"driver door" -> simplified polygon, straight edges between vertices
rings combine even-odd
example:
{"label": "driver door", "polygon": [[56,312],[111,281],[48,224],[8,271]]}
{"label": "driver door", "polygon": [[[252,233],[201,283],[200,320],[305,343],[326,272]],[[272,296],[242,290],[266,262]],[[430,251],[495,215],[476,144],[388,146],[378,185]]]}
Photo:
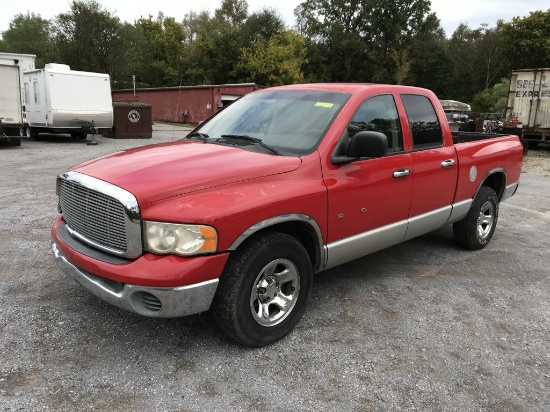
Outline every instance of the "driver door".
{"label": "driver door", "polygon": [[332,165],[323,172],[328,191],[328,251],[329,267],[383,248],[401,241],[406,233],[412,186],[412,162],[410,153],[404,153],[402,128],[394,98],[390,93],[367,98],[358,109],[344,132],[351,138],[355,133],[365,130],[383,132],[388,139],[388,154],[383,157],[356,161],[345,165]]}

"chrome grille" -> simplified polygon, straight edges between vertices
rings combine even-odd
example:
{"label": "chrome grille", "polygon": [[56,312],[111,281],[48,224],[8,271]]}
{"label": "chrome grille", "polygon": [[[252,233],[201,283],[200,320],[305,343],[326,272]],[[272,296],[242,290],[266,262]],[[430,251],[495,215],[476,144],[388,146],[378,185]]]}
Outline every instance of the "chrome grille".
{"label": "chrome grille", "polygon": [[59,184],[59,197],[60,207],[65,221],[71,230],[91,241],[107,248],[125,252],[127,248],[127,241],[125,221],[125,208],[119,201],[109,196],[71,181],[60,179]]}
{"label": "chrome grille", "polygon": [[68,171],[58,175],[57,186],[60,210],[66,223],[66,227],[72,237],[105,252],[131,259],[136,258],[142,254],[142,244],[140,210],[136,197],[127,190],[97,178],[74,171]]}

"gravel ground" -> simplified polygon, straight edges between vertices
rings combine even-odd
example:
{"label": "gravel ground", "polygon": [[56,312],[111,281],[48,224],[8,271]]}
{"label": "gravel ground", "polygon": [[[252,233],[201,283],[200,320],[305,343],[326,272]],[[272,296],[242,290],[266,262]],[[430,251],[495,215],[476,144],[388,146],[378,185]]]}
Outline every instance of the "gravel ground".
{"label": "gravel ground", "polygon": [[317,275],[306,313],[294,332],[278,343],[262,349],[245,349],[224,337],[207,313],[180,319],[151,319],[121,311],[100,301],[63,274],[55,264],[50,248],[49,229],[56,215],[55,176],[69,166],[103,154],[150,143],[175,140],[188,132],[176,126],[155,125],[153,140],[117,140],[98,137],[97,147],[66,137],[45,136],[38,141],[23,140],[21,148],[0,148],[1,177],[0,214],[5,225],[0,235],[0,410],[5,411],[126,411],[147,410],[170,411],[386,411],[408,410],[439,411],[544,411],[550,410],[550,266],[548,262],[550,219],[550,157],[545,149],[528,153],[519,193],[501,205],[499,223],[493,240],[486,249],[474,252],[459,249],[453,244],[451,226]]}

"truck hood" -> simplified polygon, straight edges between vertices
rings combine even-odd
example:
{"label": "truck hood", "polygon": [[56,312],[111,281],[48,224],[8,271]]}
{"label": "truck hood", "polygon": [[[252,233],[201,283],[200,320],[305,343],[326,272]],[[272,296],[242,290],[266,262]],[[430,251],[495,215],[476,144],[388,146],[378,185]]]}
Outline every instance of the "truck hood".
{"label": "truck hood", "polygon": [[72,170],[109,182],[130,192],[135,196],[140,204],[144,204],[183,194],[236,182],[289,172],[296,169],[301,163],[301,158],[289,157],[252,152],[235,147],[187,141],[178,141],[141,147],[111,154],[73,167]]}

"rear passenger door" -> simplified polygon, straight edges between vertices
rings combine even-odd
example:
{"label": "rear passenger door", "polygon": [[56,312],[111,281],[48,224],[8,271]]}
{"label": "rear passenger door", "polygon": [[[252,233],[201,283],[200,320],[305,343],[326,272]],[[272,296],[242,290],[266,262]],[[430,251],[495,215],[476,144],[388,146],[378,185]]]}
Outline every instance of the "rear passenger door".
{"label": "rear passenger door", "polygon": [[458,168],[456,151],[453,145],[445,147],[441,125],[433,105],[428,96],[412,94],[401,94],[401,99],[405,109],[412,141],[412,189],[407,238],[415,237],[421,232],[425,233],[431,228],[435,229],[444,225],[451,213],[451,205],[455,196]]}

